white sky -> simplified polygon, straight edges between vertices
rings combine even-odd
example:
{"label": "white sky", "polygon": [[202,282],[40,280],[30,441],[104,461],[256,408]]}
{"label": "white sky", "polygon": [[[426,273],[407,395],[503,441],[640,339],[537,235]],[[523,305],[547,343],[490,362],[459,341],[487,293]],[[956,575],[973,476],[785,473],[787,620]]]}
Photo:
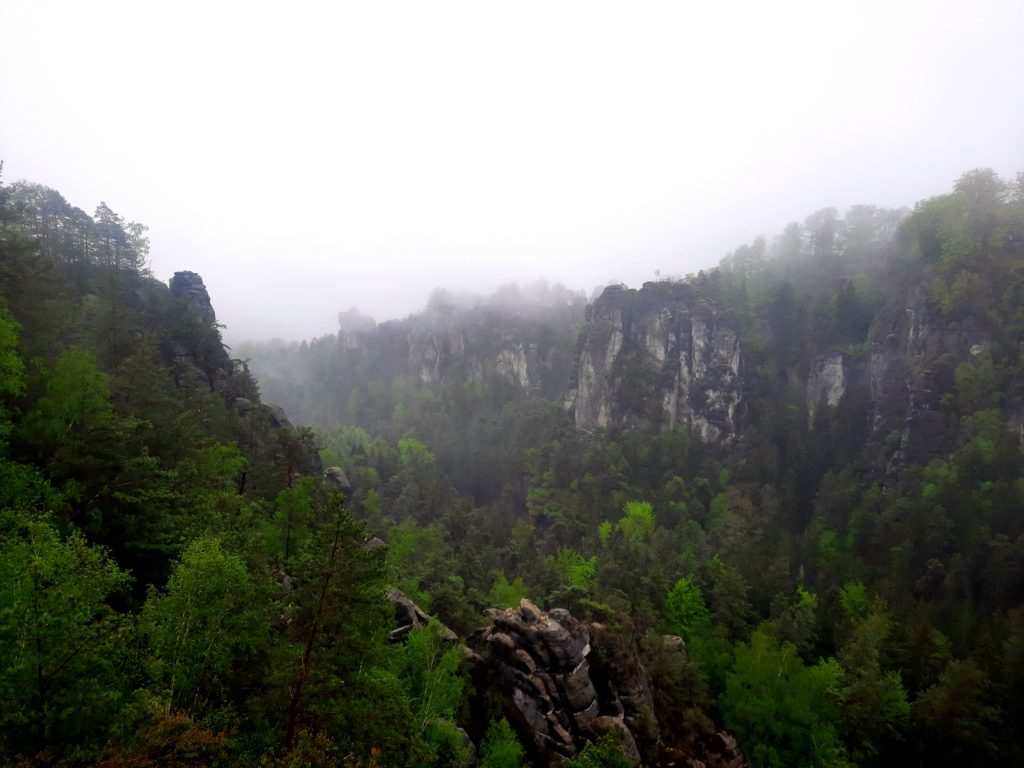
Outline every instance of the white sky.
{"label": "white sky", "polygon": [[0,0],[0,151],[6,183],[22,178],[52,186],[89,213],[101,199],[124,216],[150,225],[154,274],[166,280],[175,270],[192,269],[204,276],[228,339],[311,336],[334,331],[336,311],[355,306],[381,320],[419,309],[434,286],[489,291],[506,281],[545,278],[587,291],[614,278],[635,286],[661,272],[682,274],[715,264],[729,249],[822,207],[869,203],[897,207],[946,190],[964,170],[985,165],[1010,178],[1024,167],[1024,0],[899,0],[843,2],[465,2],[135,2]]}

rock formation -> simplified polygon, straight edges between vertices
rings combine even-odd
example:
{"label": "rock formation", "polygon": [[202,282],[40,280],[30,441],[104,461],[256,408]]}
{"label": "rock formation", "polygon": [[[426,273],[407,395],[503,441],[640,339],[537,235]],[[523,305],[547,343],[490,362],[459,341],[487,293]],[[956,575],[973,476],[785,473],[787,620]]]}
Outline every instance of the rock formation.
{"label": "rock formation", "polygon": [[737,331],[729,317],[720,311],[692,285],[673,282],[645,283],[640,291],[610,285],[590,308],[580,341],[576,370],[566,404],[573,411],[577,426],[589,430],[600,427],[687,424],[706,442],[729,442],[736,438],[742,394],[742,353]]}
{"label": "rock formation", "polygon": [[[577,620],[566,609],[541,610],[526,598],[515,608],[488,611],[492,623],[476,632],[469,643],[480,656],[477,673],[486,677],[481,686],[500,689],[511,721],[537,764],[557,765],[562,759],[576,755],[586,743],[614,729],[620,730],[624,750],[637,764],[741,768],[743,762],[729,734],[710,734],[697,757],[693,751],[666,745],[659,735],[651,682],[632,642],[621,632],[596,623],[586,624]],[[685,653],[680,641],[677,652]]]}
{"label": "rock formation", "polygon": [[847,375],[844,355],[838,351],[833,351],[816,357],[811,363],[806,389],[806,402],[809,424],[813,424],[814,416],[817,409],[823,402],[828,407],[833,408],[839,405],[846,391]]}
{"label": "rock formation", "polygon": [[[494,623],[476,633],[471,643],[477,651],[488,658],[514,708],[519,731],[526,731],[536,754],[549,757],[575,755],[588,738],[598,735],[593,727],[594,721],[603,714],[621,718],[621,712],[602,712],[596,690],[590,677],[588,656],[591,652],[589,629],[565,611],[557,609],[546,613],[524,598],[518,608],[490,612]],[[629,733],[628,742],[636,753],[635,741]]]}
{"label": "rock formation", "polygon": [[200,313],[209,318],[210,322],[215,322],[216,317],[209,294],[202,278],[199,274],[189,271],[179,271],[174,273],[169,282],[171,295],[175,298],[184,300],[198,309]]}
{"label": "rock formation", "polygon": [[[427,614],[401,591],[396,588],[391,588],[386,595],[386,599],[393,605],[395,612],[395,629],[391,631],[389,638],[391,642],[400,642],[406,638],[413,628],[426,625],[431,621],[431,617]],[[450,629],[442,626],[440,630],[441,639],[451,642],[457,642],[458,638]]]}
{"label": "rock formation", "polygon": [[941,396],[954,390],[954,369],[961,363],[974,361],[991,342],[989,336],[971,316],[965,316],[953,321],[940,321],[930,310],[919,286],[913,286],[898,300],[893,302],[876,316],[870,331],[871,348],[868,372],[871,408],[869,416],[872,436],[879,453],[877,461],[892,475],[898,479],[900,468],[909,464],[924,465],[930,460],[948,453],[951,434],[940,406]]}

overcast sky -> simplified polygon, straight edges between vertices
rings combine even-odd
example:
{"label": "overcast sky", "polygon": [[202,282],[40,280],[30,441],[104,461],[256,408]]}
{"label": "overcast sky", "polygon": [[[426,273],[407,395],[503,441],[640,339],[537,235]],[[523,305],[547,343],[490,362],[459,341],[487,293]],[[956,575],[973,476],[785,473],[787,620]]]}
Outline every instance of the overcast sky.
{"label": "overcast sky", "polygon": [[382,321],[422,307],[434,286],[488,291],[507,281],[543,278],[587,291],[614,278],[637,286],[656,272],[682,274],[713,265],[733,247],[824,207],[868,203],[896,207],[945,191],[964,170],[987,165],[1008,178],[1024,168],[1024,0],[832,2],[436,2],[139,2],[0,0],[0,151],[6,183],[23,177],[55,188],[89,213],[101,199],[126,218],[150,225],[153,272],[162,279],[187,268],[204,276],[228,339],[311,336],[334,331],[337,311],[355,306]]}

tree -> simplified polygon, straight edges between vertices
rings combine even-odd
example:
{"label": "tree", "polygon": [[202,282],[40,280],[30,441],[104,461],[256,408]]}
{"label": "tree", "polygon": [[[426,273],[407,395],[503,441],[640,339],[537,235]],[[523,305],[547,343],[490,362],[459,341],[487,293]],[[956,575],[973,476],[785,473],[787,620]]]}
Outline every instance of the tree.
{"label": "tree", "polygon": [[464,681],[460,673],[461,655],[457,647],[440,637],[439,628],[435,626],[413,628],[402,647],[401,675],[406,685],[412,717],[411,723],[414,734],[424,741],[436,760],[446,755],[451,759],[459,756],[462,751],[461,736],[455,723],[455,716],[462,694]]}
{"label": "tree", "polygon": [[120,664],[125,623],[111,610],[107,599],[124,589],[130,580],[101,549],[89,546],[79,534],[62,540],[50,523],[31,513],[0,510],[0,738],[9,752],[31,754],[47,746],[59,753],[66,748],[100,744],[121,699],[125,678]]}
{"label": "tree", "polygon": [[25,384],[24,365],[18,353],[18,326],[0,301],[0,449],[3,445],[3,441],[11,430],[10,419],[12,417],[9,402],[23,393]]}
{"label": "tree", "polygon": [[655,520],[652,506],[649,502],[631,501],[626,503],[623,510],[624,514],[617,525],[627,541],[636,544],[644,542],[653,534],[655,527]]}
{"label": "tree", "polygon": [[479,768],[522,768],[525,751],[505,718],[496,721],[492,720],[487,729],[481,742]]}
{"label": "tree", "polygon": [[635,762],[624,753],[622,745],[622,732],[618,727],[594,741],[590,742],[575,756],[562,761],[563,768],[635,768]]}
{"label": "tree", "polygon": [[228,703],[232,680],[246,677],[246,666],[263,651],[270,630],[265,614],[260,608],[260,597],[241,557],[224,551],[218,539],[200,538],[189,545],[170,577],[165,592],[152,592],[142,611],[141,629],[148,642],[149,655],[148,664],[149,673],[166,705],[166,711],[181,710],[193,717],[200,717],[210,708]]}
{"label": "tree", "polygon": [[805,666],[792,642],[780,643],[762,628],[752,634],[749,643],[737,643],[734,671],[727,676],[726,690],[719,701],[726,725],[733,733],[753,766],[764,766],[843,765],[844,753],[836,728],[838,716],[836,705],[842,672],[835,660],[823,661],[812,667]]}
{"label": "tree", "polygon": [[375,739],[389,739],[396,753],[408,739],[409,708],[396,676],[388,668],[385,640],[390,624],[384,596],[386,571],[382,548],[365,548],[363,527],[350,517],[340,496],[331,492],[324,501],[310,539],[293,561],[294,590],[287,595],[285,644],[279,649],[288,656],[282,668],[284,730],[282,742],[286,753],[296,747],[300,734],[323,732],[340,743],[368,756]]}
{"label": "tree", "polygon": [[108,477],[117,463],[118,423],[110,402],[110,377],[99,370],[94,356],[88,351],[71,347],[58,358],[46,383],[46,392],[27,416],[22,430],[24,440],[36,447],[41,461],[48,466],[51,477],[57,484],[65,483],[70,495],[82,497],[87,487],[95,487]]}
{"label": "tree", "polygon": [[929,765],[986,765],[994,763],[998,750],[994,740],[1000,711],[991,703],[990,684],[983,670],[970,659],[949,662],[937,683],[923,692],[912,707],[911,715],[919,740],[919,749]]}
{"label": "tree", "polygon": [[702,590],[688,577],[683,577],[677,581],[667,596],[665,609],[669,624],[669,630],[686,638],[710,626],[710,617],[704,601]]}
{"label": "tree", "polygon": [[[852,758],[860,765],[877,760],[887,744],[901,739],[908,720],[910,709],[899,672],[883,670],[881,662],[883,644],[889,631],[889,618],[884,612],[877,611],[860,620],[849,638],[840,649],[839,657],[844,671],[840,696],[842,717],[839,726],[840,732],[850,748]],[[848,598],[857,590],[847,590],[844,596]],[[851,601],[846,599],[844,606]]]}

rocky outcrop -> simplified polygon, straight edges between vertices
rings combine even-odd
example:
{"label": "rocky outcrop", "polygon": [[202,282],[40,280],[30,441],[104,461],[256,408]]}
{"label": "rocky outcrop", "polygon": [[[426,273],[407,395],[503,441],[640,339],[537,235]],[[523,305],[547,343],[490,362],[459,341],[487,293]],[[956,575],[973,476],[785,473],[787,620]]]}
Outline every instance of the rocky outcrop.
{"label": "rocky outcrop", "polygon": [[214,391],[225,391],[235,371],[228,354],[222,343],[210,297],[201,276],[191,271],[178,271],[169,281],[170,292],[183,316],[179,326],[188,329],[182,338],[170,344],[167,354],[175,372],[176,381],[180,385],[193,386],[201,382]]}
{"label": "rocky outcrop", "polygon": [[[652,683],[634,644],[625,633],[597,623],[583,624],[564,609],[541,610],[526,598],[515,608],[488,611],[492,624],[477,631],[469,643],[480,656],[478,663],[491,678],[479,687],[501,690],[510,719],[537,765],[557,765],[562,759],[577,754],[587,742],[618,729],[624,751],[639,765],[739,768],[744,764],[730,735],[709,733],[697,750],[668,745],[659,734]],[[677,652],[684,653],[681,640]]]}
{"label": "rocky outcrop", "polygon": [[350,481],[344,471],[341,467],[334,466],[326,469],[324,472],[324,479],[331,488],[340,493],[347,495],[351,494],[353,487]]}
{"label": "rocky outcrop", "polygon": [[[431,617],[401,591],[396,588],[391,588],[386,595],[386,599],[394,606],[395,616],[395,628],[390,633],[389,638],[391,642],[399,642],[404,640],[415,627],[427,626],[431,622]],[[441,639],[453,643],[458,641],[457,635],[446,627],[440,626],[439,630]]]}
{"label": "rocky outcrop", "polygon": [[589,430],[602,427],[686,424],[707,442],[729,442],[736,438],[742,397],[742,350],[735,324],[692,285],[674,282],[645,283],[639,291],[610,285],[590,308],[580,339],[576,369],[566,403],[573,412],[577,426]]}
{"label": "rocky outcrop", "polygon": [[[564,610],[542,611],[524,598],[518,608],[491,611],[492,624],[476,633],[471,643],[475,650],[488,658],[511,702],[515,721],[521,733],[525,733],[536,754],[545,758],[566,757],[576,754],[588,738],[597,737],[593,722],[603,715],[621,718],[621,712],[601,711],[597,691],[591,679],[588,657],[591,651],[589,629]],[[627,741],[636,753],[635,743],[630,733]]]}
{"label": "rocky outcrop", "polygon": [[511,383],[519,386],[524,389],[529,389],[530,385],[529,361],[527,355],[527,346],[522,343],[511,343],[509,347],[498,351],[495,367],[497,373]]}
{"label": "rocky outcrop", "polygon": [[194,307],[204,316],[208,318],[211,322],[215,322],[216,317],[209,294],[202,278],[199,274],[189,271],[179,271],[174,273],[169,282],[170,290],[172,297],[183,300]]}
{"label": "rocky outcrop", "polygon": [[819,405],[823,404],[831,409],[838,406],[846,391],[847,375],[844,355],[840,352],[834,351],[817,357],[811,363],[806,390],[806,401],[809,424],[813,424],[815,413]]}
{"label": "rocky outcrop", "polygon": [[375,329],[377,325],[373,318],[362,314],[355,307],[345,312],[338,312],[338,323],[339,327],[337,339],[339,348],[345,350],[358,349],[362,347],[364,337]]}

